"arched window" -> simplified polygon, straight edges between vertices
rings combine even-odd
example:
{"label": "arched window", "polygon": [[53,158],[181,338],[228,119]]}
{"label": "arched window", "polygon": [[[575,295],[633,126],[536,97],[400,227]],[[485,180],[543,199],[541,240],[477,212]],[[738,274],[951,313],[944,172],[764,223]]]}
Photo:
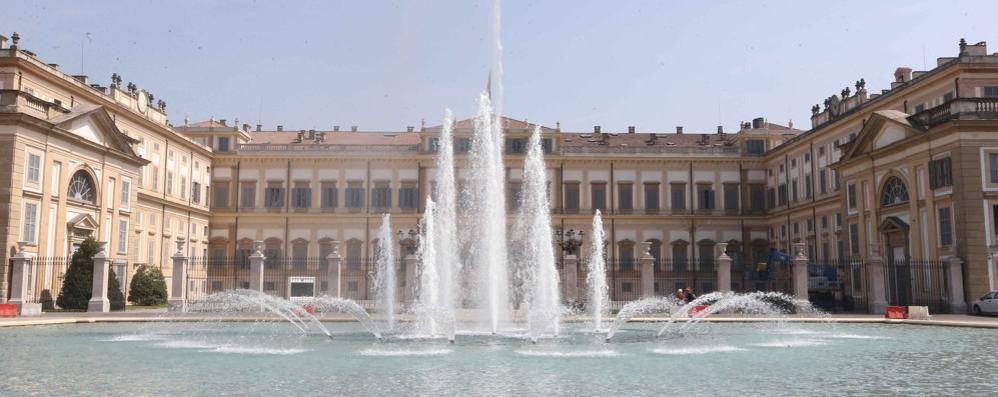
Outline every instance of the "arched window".
{"label": "arched window", "polygon": [[882,198],[882,206],[889,206],[896,205],[908,202],[909,198],[906,186],[900,178],[896,177],[890,177],[884,187]]}
{"label": "arched window", "polygon": [[81,170],[76,172],[71,178],[68,189],[67,195],[69,199],[80,202],[91,204],[95,204],[96,192],[94,183],[90,175],[85,171]]}

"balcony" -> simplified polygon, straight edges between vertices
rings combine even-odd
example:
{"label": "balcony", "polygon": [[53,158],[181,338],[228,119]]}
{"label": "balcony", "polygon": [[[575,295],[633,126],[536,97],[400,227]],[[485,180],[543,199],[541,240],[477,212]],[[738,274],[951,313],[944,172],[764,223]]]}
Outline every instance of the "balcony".
{"label": "balcony", "polygon": [[0,113],[25,113],[43,120],[47,120],[57,115],[70,112],[65,108],[60,104],[56,102],[49,102],[23,91],[15,90],[0,90]]}
{"label": "balcony", "polygon": [[998,119],[998,98],[957,98],[943,104],[913,115],[908,117],[908,120],[914,124],[928,128],[932,127],[951,120],[991,120]]}

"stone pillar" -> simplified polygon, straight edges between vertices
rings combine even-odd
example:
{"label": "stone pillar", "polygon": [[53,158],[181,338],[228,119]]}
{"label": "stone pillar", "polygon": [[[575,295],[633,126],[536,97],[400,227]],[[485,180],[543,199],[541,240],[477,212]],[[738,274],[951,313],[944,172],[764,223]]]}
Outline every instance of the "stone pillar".
{"label": "stone pillar", "polygon": [[28,242],[18,242],[18,252],[11,258],[12,266],[12,282],[9,287],[11,292],[11,297],[8,303],[17,305],[19,316],[33,316],[41,314],[41,303],[31,303],[31,298],[28,294],[30,280],[28,276],[29,272],[29,266],[33,266],[33,255],[26,252],[24,249]]}
{"label": "stone pillar", "polygon": [[330,296],[341,297],[341,283],[342,277],[341,268],[342,260],[339,251],[339,241],[331,241],[332,251],[326,258],[328,266],[327,267],[326,279],[328,288],[327,293]]}
{"label": "stone pillar", "polygon": [[639,261],[640,266],[641,288],[641,293],[642,297],[651,297],[655,295],[654,286],[654,257],[650,254],[651,242],[642,242],[643,254]]}
{"label": "stone pillar", "polygon": [[963,279],[963,260],[957,256],[950,256],[947,261],[948,266],[945,269],[949,283],[948,287],[949,291],[949,308],[952,313],[966,313],[968,305],[965,299]]}
{"label": "stone pillar", "polygon": [[88,312],[110,312],[110,303],[108,297],[108,286],[109,268],[111,260],[107,257],[106,250],[107,241],[99,241],[100,251],[93,257],[93,269],[92,296],[88,304]]}
{"label": "stone pillar", "polygon": [[564,287],[564,299],[568,302],[579,302],[578,277],[578,269],[579,263],[578,258],[574,255],[569,254],[565,256],[561,276]]}
{"label": "stone pillar", "polygon": [[732,258],[726,254],[726,251],[728,243],[720,242],[722,243],[717,243],[717,247],[720,252],[717,258],[716,290],[719,292],[727,292],[731,291],[731,272]]}
{"label": "stone pillar", "polygon": [[250,285],[248,289],[263,292],[264,264],[266,258],[263,253],[264,245],[263,241],[254,241],[254,252],[249,256],[250,266]]}
{"label": "stone pillar", "polygon": [[809,279],[807,269],[808,259],[805,253],[805,243],[795,243],[794,246],[796,253],[793,259],[793,270],[794,294],[796,299],[805,300],[809,299],[808,291],[809,285]]}
{"label": "stone pillar", "polygon": [[169,299],[169,311],[182,312],[186,310],[187,274],[189,259],[185,254],[184,241],[176,240],[177,248],[177,252],[171,257],[172,261],[172,287]]}
{"label": "stone pillar", "polygon": [[871,314],[880,314],[885,313],[887,304],[886,296],[885,267],[884,259],[874,252],[867,263],[868,268],[867,270],[868,278],[866,288],[869,301],[869,310]]}
{"label": "stone pillar", "polygon": [[404,257],[405,265],[405,271],[404,275],[405,279],[405,286],[403,294],[404,303],[410,303],[415,300],[416,288],[416,282],[417,258],[415,254],[409,254]]}

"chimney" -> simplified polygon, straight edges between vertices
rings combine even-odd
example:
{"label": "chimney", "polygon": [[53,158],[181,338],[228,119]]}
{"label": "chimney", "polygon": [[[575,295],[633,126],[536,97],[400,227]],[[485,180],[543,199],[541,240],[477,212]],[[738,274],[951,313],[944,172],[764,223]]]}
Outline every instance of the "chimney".
{"label": "chimney", "polygon": [[221,125],[226,126],[226,121],[228,120],[224,119],[220,119],[219,122]]}
{"label": "chimney", "polygon": [[54,63],[50,63],[47,65],[53,68],[57,69],[59,68],[59,64]]}
{"label": "chimney", "polygon": [[683,126],[676,126],[676,134],[683,134]]}
{"label": "chimney", "polygon": [[635,132],[635,126],[628,126],[628,133],[630,134],[634,134]]}
{"label": "chimney", "polygon": [[250,129],[250,125],[246,123],[243,123],[242,127],[243,131],[249,131]]}
{"label": "chimney", "polygon": [[761,117],[757,117],[752,120],[752,129],[757,129],[762,128],[764,127],[765,119]]}
{"label": "chimney", "polygon": [[407,132],[414,132],[414,126],[408,126],[407,128]]}
{"label": "chimney", "polygon": [[358,130],[358,126],[351,126],[351,132],[357,132]]}
{"label": "chimney", "polygon": [[724,134],[723,128],[724,127],[720,125],[718,126],[717,127],[717,134],[722,135]]}
{"label": "chimney", "polygon": [[0,35],[0,49],[6,49],[7,47],[7,43],[8,39],[6,36]]}
{"label": "chimney", "polygon": [[905,83],[911,80],[912,76],[912,69],[907,67],[900,67],[896,69],[894,75],[896,83]]}
{"label": "chimney", "polygon": [[74,79],[86,85],[88,85],[88,76],[86,75],[75,75],[71,77],[75,78]]}
{"label": "chimney", "polygon": [[262,131],[262,124],[257,124],[256,126],[256,130],[257,132]]}
{"label": "chimney", "polygon": [[336,125],[333,127],[333,131],[335,132],[339,132],[340,130],[340,126]]}
{"label": "chimney", "polygon": [[597,125],[593,127],[593,131],[596,135],[597,134],[601,133],[601,127]]}
{"label": "chimney", "polygon": [[315,137],[316,130],[314,129],[310,129],[308,132],[308,138],[309,140],[313,140]]}
{"label": "chimney", "polygon": [[279,132],[283,132],[284,130],[284,126],[282,125],[278,125],[277,127],[277,131]]}

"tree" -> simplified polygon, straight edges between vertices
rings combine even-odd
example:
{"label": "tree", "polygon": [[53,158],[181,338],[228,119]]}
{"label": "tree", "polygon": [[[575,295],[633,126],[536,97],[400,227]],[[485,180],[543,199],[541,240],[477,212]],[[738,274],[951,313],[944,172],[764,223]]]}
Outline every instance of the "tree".
{"label": "tree", "polygon": [[[90,299],[92,295],[93,279],[94,256],[100,252],[100,246],[94,238],[90,237],[83,241],[78,249],[73,255],[69,268],[64,277],[63,284],[57,299],[57,305],[66,310],[86,310]],[[111,310],[124,310],[125,300],[113,269],[109,269],[108,294]]]}
{"label": "tree", "polygon": [[144,264],[139,266],[130,283],[130,292],[128,297],[128,301],[138,305],[144,305],[148,306],[157,305],[161,305],[167,303],[167,289],[164,276],[159,268],[153,267]]}

